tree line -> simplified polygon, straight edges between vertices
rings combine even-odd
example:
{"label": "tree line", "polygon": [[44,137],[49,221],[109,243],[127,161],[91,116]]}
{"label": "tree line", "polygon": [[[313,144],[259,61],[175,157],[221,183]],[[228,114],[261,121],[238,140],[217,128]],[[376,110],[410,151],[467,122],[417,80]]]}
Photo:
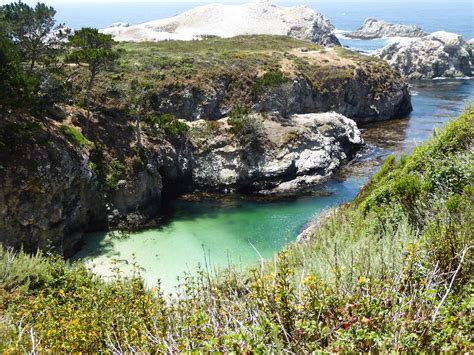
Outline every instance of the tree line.
{"label": "tree line", "polygon": [[88,70],[88,77],[83,87],[84,101],[88,114],[90,110],[92,92],[98,73],[105,69],[111,68],[119,57],[119,52],[114,47],[115,42],[110,35],[100,33],[97,29],[87,27],[74,31],[62,24],[58,24],[55,18],[56,12],[54,8],[39,2],[33,7],[19,1],[0,7],[0,111],[11,110],[30,110],[37,111],[45,108],[56,102],[64,101],[68,88],[74,75],[79,73],[72,68],[85,66]]}

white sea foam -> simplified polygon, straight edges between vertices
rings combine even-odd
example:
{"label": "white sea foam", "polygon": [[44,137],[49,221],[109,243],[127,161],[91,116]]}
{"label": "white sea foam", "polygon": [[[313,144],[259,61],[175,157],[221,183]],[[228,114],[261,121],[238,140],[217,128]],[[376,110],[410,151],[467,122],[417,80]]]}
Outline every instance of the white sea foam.
{"label": "white sea foam", "polygon": [[444,77],[436,77],[431,80],[474,80],[474,77],[464,76],[466,77],[458,77],[454,78]]}

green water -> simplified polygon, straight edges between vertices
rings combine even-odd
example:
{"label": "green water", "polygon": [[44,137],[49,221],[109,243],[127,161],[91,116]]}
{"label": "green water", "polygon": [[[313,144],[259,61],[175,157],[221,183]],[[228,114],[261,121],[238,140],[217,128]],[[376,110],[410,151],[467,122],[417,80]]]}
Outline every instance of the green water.
{"label": "green water", "polygon": [[294,240],[300,229],[304,224],[323,209],[351,199],[363,184],[363,178],[353,177],[341,183],[329,182],[324,189],[328,196],[304,197],[289,200],[273,202],[262,202],[247,200],[237,197],[229,197],[222,201],[208,201],[198,202],[176,201],[172,204],[171,221],[160,228],[136,233],[127,238],[118,239],[104,233],[89,235],[85,241],[85,245],[75,258],[90,257],[89,266],[98,273],[104,276],[110,276],[114,265],[127,273],[132,271],[134,259],[141,268],[141,272],[148,284],[153,286],[159,278],[164,289],[171,292],[177,284],[177,277],[185,272],[194,272],[198,264],[205,266],[206,262],[214,267],[224,267],[231,264],[243,267],[260,259],[259,253],[264,259],[270,257],[285,245]]}
{"label": "green water", "polygon": [[326,193],[280,201],[267,202],[231,197],[218,201],[200,201],[196,202],[174,201],[169,212],[169,221],[160,228],[132,234],[128,239],[117,239],[103,233],[87,235],[83,248],[72,259],[86,259],[87,264],[98,274],[107,277],[112,275],[112,269],[116,267],[126,274],[131,272],[135,261],[149,286],[154,286],[159,278],[164,290],[171,293],[178,284],[177,278],[186,272],[193,273],[199,263],[204,266],[205,260],[214,268],[225,267],[231,263],[243,268],[259,260],[260,256],[267,259],[288,243],[294,241],[304,224],[323,210],[352,199],[370,175],[389,153],[409,153],[412,148],[430,136],[433,128],[441,125],[449,119],[457,116],[464,106],[465,102],[474,100],[474,80],[420,82],[414,85],[412,98],[414,110],[408,119],[377,123],[364,128],[363,135],[368,147],[346,170],[346,176],[340,181],[330,181],[320,189]]}

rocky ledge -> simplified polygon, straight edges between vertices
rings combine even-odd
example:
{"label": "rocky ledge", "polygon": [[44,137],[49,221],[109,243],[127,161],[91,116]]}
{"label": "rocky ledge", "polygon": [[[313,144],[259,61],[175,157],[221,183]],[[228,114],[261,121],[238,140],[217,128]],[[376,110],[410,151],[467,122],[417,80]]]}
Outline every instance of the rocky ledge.
{"label": "rocky ledge", "polygon": [[393,24],[384,21],[371,18],[364,21],[364,23],[357,31],[350,33],[345,34],[346,37],[357,39],[361,39],[365,40],[378,38],[391,37],[422,37],[428,34],[419,27],[414,25]]}
{"label": "rocky ledge", "polygon": [[[247,126],[251,125],[241,136],[232,134],[232,129],[227,118],[213,122],[214,129],[213,134],[200,136],[194,141],[192,180],[193,185],[197,190],[228,192],[235,191],[267,194],[296,192],[319,183],[328,177],[345,162],[352,158],[354,154],[362,145],[362,139],[355,122],[337,113],[295,115],[285,119],[278,115],[266,115],[254,114],[249,116]],[[209,123],[201,120],[191,123],[194,130],[204,129]]]}
{"label": "rocky ledge", "polygon": [[440,77],[449,78],[464,77],[468,77],[472,76],[472,66],[474,62],[474,52],[471,46],[463,40],[462,36],[452,33],[440,31],[423,37],[411,40],[395,42],[374,53],[374,56],[385,60],[394,68],[400,71],[409,79],[430,79]]}
{"label": "rocky ledge", "polygon": [[411,99],[407,83],[402,76],[384,61],[360,55],[339,47],[314,50],[299,48],[292,49],[280,60],[274,56],[273,63],[279,66],[277,70],[269,70],[264,68],[244,67],[240,62],[239,73],[228,72],[232,66],[224,72],[220,71],[196,87],[195,78],[179,78],[179,84],[174,80],[170,83],[164,81],[156,94],[154,108],[158,114],[171,113],[181,119],[191,121],[203,118],[214,120],[225,117],[237,106],[246,106],[257,112],[268,112],[277,111],[284,117],[294,114],[319,113],[334,111],[350,118],[359,123],[363,123],[403,117],[412,111]]}
{"label": "rocky ledge", "polygon": [[135,41],[186,40],[214,37],[226,38],[241,35],[263,34],[274,35],[284,35],[324,45],[341,45],[333,32],[334,26],[320,14],[305,6],[291,7],[280,7],[273,4],[268,0],[257,0],[241,5],[215,4],[200,6],[174,17],[131,26],[125,23],[116,23],[102,32],[113,35],[114,39],[118,41]]}
{"label": "rocky ledge", "polygon": [[[135,145],[134,130],[127,117],[94,115],[91,122],[87,122],[83,110],[67,107],[62,123],[46,118],[39,119],[26,116],[2,116],[0,123],[0,199],[0,240],[5,246],[21,247],[29,251],[54,249],[68,255],[74,252],[85,231],[142,226],[159,214],[163,202],[177,195],[192,191],[239,192],[267,194],[294,193],[323,181],[345,162],[351,158],[362,145],[360,133],[354,121],[335,113],[296,115],[284,119],[278,114],[248,114],[239,118],[189,122],[190,130],[186,137],[169,137],[155,127],[144,130],[140,150]],[[89,139],[82,138],[82,131]]]}

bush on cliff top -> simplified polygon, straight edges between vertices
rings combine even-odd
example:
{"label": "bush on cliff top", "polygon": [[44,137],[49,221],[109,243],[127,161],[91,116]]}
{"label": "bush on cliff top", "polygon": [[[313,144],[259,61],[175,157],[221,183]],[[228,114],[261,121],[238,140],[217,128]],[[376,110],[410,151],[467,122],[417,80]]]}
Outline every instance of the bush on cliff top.
{"label": "bush on cliff top", "polygon": [[[473,272],[472,268],[474,187],[467,177],[445,179],[446,173],[457,177],[462,170],[472,172],[472,128],[474,124],[474,110],[468,109],[463,115],[414,152],[413,156],[389,161],[355,201],[332,212],[323,220],[310,241],[289,246],[272,260],[241,273],[230,268],[214,276],[201,272],[196,277],[186,276],[178,294],[170,298],[160,292],[159,287],[147,291],[138,273],[126,279],[119,275],[108,283],[93,276],[79,263],[69,265],[57,258],[2,251],[0,255],[0,344],[6,351],[52,351],[183,352],[191,350],[206,351],[214,350],[244,352],[305,352],[321,350],[332,352],[444,351],[465,352],[471,349]],[[434,173],[437,166],[447,166],[439,176]],[[387,196],[385,186],[396,187]]]}

